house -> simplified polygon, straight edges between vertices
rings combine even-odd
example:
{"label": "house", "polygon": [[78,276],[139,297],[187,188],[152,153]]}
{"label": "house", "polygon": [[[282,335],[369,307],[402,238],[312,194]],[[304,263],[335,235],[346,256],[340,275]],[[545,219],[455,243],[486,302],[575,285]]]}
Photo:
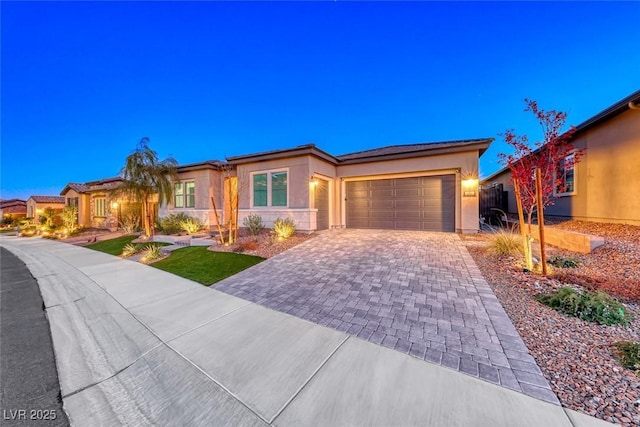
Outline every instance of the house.
{"label": "house", "polygon": [[27,217],[37,220],[39,218],[46,208],[51,208],[56,213],[61,213],[63,210],[65,205],[65,201],[63,197],[53,196],[43,196],[33,195],[26,201],[27,211]]}
{"label": "house", "polygon": [[[545,209],[545,215],[563,217],[598,222],[621,223],[640,225],[640,195],[633,190],[640,187],[640,108],[640,89],[578,125],[570,143],[577,148],[586,148],[581,161],[569,170],[557,169],[565,191],[554,194],[553,200],[554,204]],[[507,211],[515,214],[517,210],[510,170],[505,168],[482,180],[482,187],[488,187],[501,184],[507,193]]]}
{"label": "house", "polygon": [[337,156],[330,154],[311,144],[286,149],[229,157],[226,162],[211,161],[178,167],[178,179],[175,183],[175,199],[159,208],[160,216],[179,212],[198,217],[213,229],[218,221],[225,224],[237,215],[240,224],[250,214],[259,214],[269,228],[277,218],[291,217],[300,231],[310,231],[334,228],[370,228],[459,232],[476,232],[478,228],[478,160],[494,139],[478,139],[389,146]]}
{"label": "house", "polygon": [[27,202],[23,200],[19,199],[7,199],[5,200],[0,200],[0,217],[4,220],[11,220],[21,218],[25,218],[27,215]]}
{"label": "house", "polygon": [[113,198],[111,192],[122,185],[122,178],[118,177],[111,178],[81,183],[70,183],[66,185],[60,194],[65,206],[76,206],[78,210],[78,225],[82,227],[105,228],[117,228],[120,220],[120,216],[124,207],[122,201],[118,198]]}

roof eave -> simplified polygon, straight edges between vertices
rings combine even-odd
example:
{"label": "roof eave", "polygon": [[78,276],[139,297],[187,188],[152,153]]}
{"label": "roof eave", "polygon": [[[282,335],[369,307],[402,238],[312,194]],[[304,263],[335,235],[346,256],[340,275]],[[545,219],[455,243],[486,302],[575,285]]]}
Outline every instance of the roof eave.
{"label": "roof eave", "polygon": [[334,164],[338,164],[338,160],[333,156],[318,148],[314,144],[310,144],[289,149],[277,150],[254,154],[230,157],[227,157],[227,162],[232,165],[237,165],[286,158],[308,155],[312,155]]}
{"label": "roof eave", "polygon": [[479,150],[479,157],[486,151],[493,140],[493,138],[489,138],[481,142],[474,142],[466,144],[462,144],[453,147],[433,148],[426,148],[422,150],[390,154],[385,154],[341,160],[339,162],[340,165],[374,162],[400,159],[447,154]]}

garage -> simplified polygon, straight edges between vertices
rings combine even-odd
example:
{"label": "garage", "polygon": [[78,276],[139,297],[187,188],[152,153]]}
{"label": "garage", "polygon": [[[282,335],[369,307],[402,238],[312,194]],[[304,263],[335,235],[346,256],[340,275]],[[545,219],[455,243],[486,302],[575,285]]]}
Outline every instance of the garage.
{"label": "garage", "polygon": [[351,228],[440,231],[455,232],[455,187],[456,179],[455,175],[438,175],[417,177],[352,181],[346,181],[346,227]]}

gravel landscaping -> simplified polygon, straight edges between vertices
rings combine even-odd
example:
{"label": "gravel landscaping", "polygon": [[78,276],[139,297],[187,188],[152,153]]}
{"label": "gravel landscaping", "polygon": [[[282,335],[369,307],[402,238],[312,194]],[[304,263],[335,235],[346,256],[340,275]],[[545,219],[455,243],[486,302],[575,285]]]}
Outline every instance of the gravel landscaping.
{"label": "gravel landscaping", "polygon": [[[577,254],[549,247],[549,252],[580,260],[581,265],[574,269],[555,269],[556,276],[545,277],[523,272],[521,260],[516,257],[499,257],[492,255],[486,250],[490,237],[487,233],[463,237],[472,256],[517,329],[563,406],[625,426],[640,425],[640,378],[632,371],[621,366],[615,354],[614,343],[621,340],[638,341],[640,328],[640,310],[638,289],[640,285],[640,227],[624,225],[588,223],[579,221],[567,221],[553,226],[568,230],[604,236],[606,244],[591,254]],[[626,326],[604,326],[567,316],[537,302],[533,297],[542,292],[550,292],[568,284],[580,290],[579,284],[589,289],[600,288],[621,299],[633,318]]]}
{"label": "gravel landscaping", "polygon": [[246,230],[240,228],[238,240],[234,244],[226,246],[219,244],[210,246],[208,250],[219,252],[234,252],[257,256],[264,258],[270,258],[291,248],[317,235],[317,233],[310,234],[300,233],[296,233],[292,236],[279,242],[270,232],[270,230],[263,230],[257,237],[247,234]]}

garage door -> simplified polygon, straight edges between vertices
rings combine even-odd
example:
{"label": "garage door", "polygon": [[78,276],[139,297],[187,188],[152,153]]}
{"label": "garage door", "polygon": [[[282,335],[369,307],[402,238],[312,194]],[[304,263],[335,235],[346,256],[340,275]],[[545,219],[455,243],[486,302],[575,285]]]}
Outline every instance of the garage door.
{"label": "garage door", "polygon": [[346,183],[347,200],[346,205],[346,220],[348,228],[364,228],[410,230],[444,231],[451,232],[455,231],[455,175],[434,176],[360,181],[350,181]]}

